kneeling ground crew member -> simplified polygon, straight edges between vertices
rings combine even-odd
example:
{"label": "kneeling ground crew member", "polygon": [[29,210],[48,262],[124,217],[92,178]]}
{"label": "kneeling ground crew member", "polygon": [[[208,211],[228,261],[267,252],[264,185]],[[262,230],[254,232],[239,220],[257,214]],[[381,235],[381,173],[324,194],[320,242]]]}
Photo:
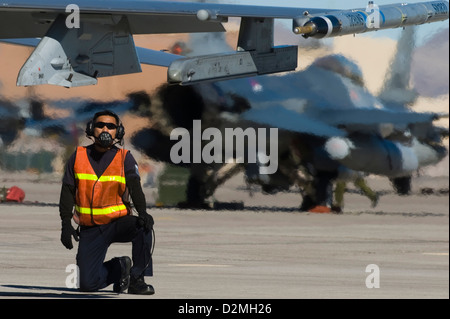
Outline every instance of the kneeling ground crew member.
{"label": "kneeling ground crew member", "polygon": [[[117,148],[115,144],[123,140],[124,129],[117,114],[107,110],[95,114],[92,120],[86,126],[86,136],[94,138],[94,143],[86,147],[78,147],[67,163],[62,185],[59,207],[62,224],[61,242],[68,249],[73,249],[72,236],[79,242],[76,259],[79,269],[80,291],[96,291],[112,284],[114,292],[121,293],[128,289],[128,293],[139,294],[154,294],[153,286],[145,284],[144,276],[152,276],[152,267],[153,217],[146,212],[146,199],[141,187],[136,161],[128,150]],[[117,257],[104,262],[108,247],[115,242],[132,242],[132,260],[128,257]],[[139,217],[131,215],[129,197],[130,195]],[[72,217],[79,226],[79,232],[74,229],[71,222]]]}

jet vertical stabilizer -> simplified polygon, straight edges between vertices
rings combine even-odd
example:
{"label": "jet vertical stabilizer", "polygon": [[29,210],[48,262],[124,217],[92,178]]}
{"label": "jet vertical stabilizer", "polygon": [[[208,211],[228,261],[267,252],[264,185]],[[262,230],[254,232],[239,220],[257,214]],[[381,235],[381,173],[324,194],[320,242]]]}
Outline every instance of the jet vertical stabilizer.
{"label": "jet vertical stabilizer", "polygon": [[398,42],[396,52],[385,77],[385,81],[382,89],[378,97],[386,107],[398,109],[403,109],[409,105],[411,105],[416,101],[418,94],[410,85],[411,73],[411,67],[412,57],[415,46],[415,27],[408,27],[403,30],[400,38]]}

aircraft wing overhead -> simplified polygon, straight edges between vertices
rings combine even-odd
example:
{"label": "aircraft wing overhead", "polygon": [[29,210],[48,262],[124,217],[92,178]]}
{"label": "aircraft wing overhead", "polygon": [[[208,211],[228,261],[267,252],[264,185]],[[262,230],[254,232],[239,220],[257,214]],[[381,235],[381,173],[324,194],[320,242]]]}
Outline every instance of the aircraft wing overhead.
{"label": "aircraft wing overhead", "polygon": [[[156,65],[168,66],[168,79],[169,83],[186,84],[282,72],[296,70],[298,50],[297,45],[274,47],[274,19],[292,19],[293,32],[307,37],[324,38],[448,20],[449,5],[447,1],[433,1],[411,4],[398,4],[381,6],[371,11],[367,8],[347,10],[335,10],[268,6],[138,0],[44,0],[37,2],[29,0],[13,0],[8,2],[0,2],[0,39],[29,38],[42,38],[20,71],[16,85],[25,86],[49,84],[71,87],[96,84],[99,77],[111,76],[141,72],[140,59]],[[212,55],[178,59],[165,55],[135,50],[133,34],[189,33],[194,32],[225,32],[222,22],[227,22],[229,17],[241,17],[240,31],[236,51]],[[379,18],[374,19],[375,12]]]}
{"label": "aircraft wing overhead", "polygon": [[136,47],[137,54],[139,58],[141,64],[155,65],[157,66],[168,67],[176,60],[182,58],[182,56],[171,54],[166,52],[153,50],[145,48],[140,47]]}
{"label": "aircraft wing overhead", "polygon": [[[136,47],[136,51],[141,64],[145,64],[158,66],[167,67],[174,61],[178,59],[182,58],[182,56],[171,54],[166,52],[153,50],[141,47]],[[35,47],[39,44],[40,40],[39,38],[20,38],[18,39],[10,39],[0,40],[0,42],[10,44],[26,46],[31,47]]]}
{"label": "aircraft wing overhead", "polygon": [[228,17],[254,17],[292,19],[306,11],[313,13],[323,12],[325,9],[295,8],[259,6],[197,3],[174,2],[168,1],[134,0],[80,0],[76,1],[70,0],[45,0],[37,2],[16,0],[5,3],[0,3],[0,38],[41,37],[45,35],[51,24],[59,14],[67,14],[66,8],[71,4],[77,4],[81,14],[94,14],[106,16],[125,15],[129,21],[131,32],[137,34],[209,32],[220,32],[225,31],[220,22],[225,22]]}
{"label": "aircraft wing overhead", "polygon": [[39,43],[41,39],[37,38],[19,38],[17,39],[8,39],[0,40],[0,42],[17,45],[27,46],[32,47],[36,47]]}

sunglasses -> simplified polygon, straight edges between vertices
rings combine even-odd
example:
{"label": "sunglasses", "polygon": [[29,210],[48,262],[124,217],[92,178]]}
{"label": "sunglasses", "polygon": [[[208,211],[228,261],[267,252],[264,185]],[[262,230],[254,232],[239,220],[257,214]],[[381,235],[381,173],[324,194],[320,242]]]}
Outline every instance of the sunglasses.
{"label": "sunglasses", "polygon": [[102,128],[106,126],[109,130],[117,129],[117,125],[113,123],[97,122],[94,125],[94,127],[102,129]]}

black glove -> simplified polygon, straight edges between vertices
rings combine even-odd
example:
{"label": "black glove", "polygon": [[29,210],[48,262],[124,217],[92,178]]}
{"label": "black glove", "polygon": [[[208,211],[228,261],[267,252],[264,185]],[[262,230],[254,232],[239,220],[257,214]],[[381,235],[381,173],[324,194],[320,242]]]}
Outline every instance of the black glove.
{"label": "black glove", "polygon": [[152,216],[146,212],[141,212],[140,214],[139,212],[138,222],[139,226],[143,227],[146,233],[153,229],[154,221]]}
{"label": "black glove", "polygon": [[78,233],[76,231],[73,227],[70,219],[66,219],[62,221],[61,240],[62,244],[69,250],[73,248],[72,240],[72,236],[74,237],[75,241],[79,241]]}

